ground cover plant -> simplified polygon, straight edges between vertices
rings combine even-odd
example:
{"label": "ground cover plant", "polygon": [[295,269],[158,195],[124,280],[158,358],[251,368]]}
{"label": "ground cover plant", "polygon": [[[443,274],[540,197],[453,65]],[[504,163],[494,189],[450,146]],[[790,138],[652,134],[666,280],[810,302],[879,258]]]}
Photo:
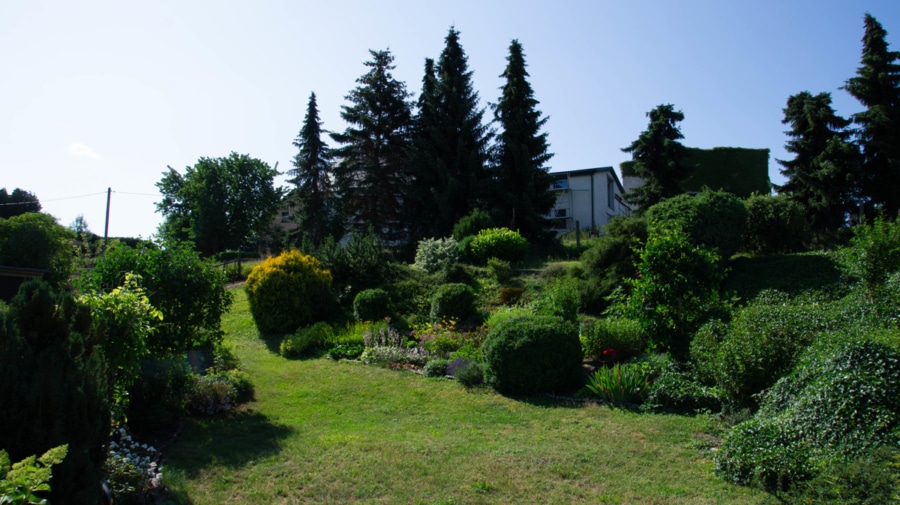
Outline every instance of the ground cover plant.
{"label": "ground cover plant", "polygon": [[539,397],[523,401],[503,397],[486,388],[465,389],[450,380],[323,358],[290,361],[273,352],[273,344],[261,339],[249,315],[245,294],[235,291],[235,305],[222,321],[228,338],[254,382],[257,399],[229,417],[192,419],[168,452],[164,479],[172,490],[172,501],[197,505],[234,502],[277,503],[527,503],[539,498],[542,503],[769,503],[769,497],[755,490],[729,485],[713,476],[711,453],[697,435],[711,427],[708,418],[642,414],[585,403],[563,403]]}

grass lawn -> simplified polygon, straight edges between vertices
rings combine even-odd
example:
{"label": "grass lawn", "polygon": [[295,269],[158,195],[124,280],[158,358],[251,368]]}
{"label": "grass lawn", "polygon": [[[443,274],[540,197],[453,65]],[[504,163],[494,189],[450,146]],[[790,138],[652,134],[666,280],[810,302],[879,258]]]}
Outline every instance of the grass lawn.
{"label": "grass lawn", "polygon": [[452,380],[428,379],[416,374],[324,359],[288,360],[279,356],[258,336],[242,290],[235,290],[235,304],[223,322],[228,336],[256,388],[256,399],[229,417],[190,421],[176,442],[168,449],[163,471],[181,503],[204,504],[239,503],[277,504],[302,503],[407,503],[418,504],[537,503],[611,503],[632,504],[771,503],[768,495],[724,483],[713,475],[712,456],[701,435],[711,424],[703,417],[648,415],[603,406],[560,403],[542,398],[506,398],[485,388],[468,391]]}

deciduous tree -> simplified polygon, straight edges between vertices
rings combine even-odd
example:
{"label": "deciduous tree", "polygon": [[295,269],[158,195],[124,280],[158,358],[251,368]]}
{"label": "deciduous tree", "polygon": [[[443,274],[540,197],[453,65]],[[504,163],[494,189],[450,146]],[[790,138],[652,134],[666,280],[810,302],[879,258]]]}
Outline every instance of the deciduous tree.
{"label": "deciduous tree", "polygon": [[7,192],[6,188],[0,188],[0,218],[7,218],[31,212],[40,212],[41,206],[38,199],[33,193],[17,188],[13,190],[11,194]]}

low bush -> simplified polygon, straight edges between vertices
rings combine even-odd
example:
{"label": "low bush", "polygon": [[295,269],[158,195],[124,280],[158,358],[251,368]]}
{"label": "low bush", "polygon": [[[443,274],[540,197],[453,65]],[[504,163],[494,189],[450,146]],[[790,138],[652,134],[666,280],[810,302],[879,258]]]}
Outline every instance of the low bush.
{"label": "low bush", "polygon": [[229,412],[238,404],[238,393],[236,389],[229,381],[217,376],[209,376],[193,375],[185,395],[185,410],[191,414],[212,415]]}
{"label": "low bush", "polygon": [[469,359],[460,357],[456,359],[448,365],[447,374],[453,376],[459,383],[468,388],[480,385],[484,382],[484,371],[483,364],[479,361]]}
{"label": "low bush", "polygon": [[481,264],[485,264],[489,258],[496,258],[514,263],[523,259],[528,249],[528,241],[518,233],[507,228],[488,228],[480,231],[469,245],[473,255]]}
{"label": "low bush", "polygon": [[391,316],[389,295],[384,289],[377,288],[360,291],[354,299],[353,304],[354,318],[359,321],[376,321]]}
{"label": "low bush", "polygon": [[422,270],[427,273],[435,273],[446,269],[459,260],[459,244],[456,239],[452,237],[447,238],[430,238],[419,241],[416,252],[414,265],[416,269]]}
{"label": "low bush", "polygon": [[332,340],[333,336],[333,331],[327,323],[319,322],[311,326],[304,328],[298,330],[294,333],[285,337],[282,341],[279,348],[279,354],[285,357],[294,358],[299,357],[321,348],[325,347],[328,342]]}
{"label": "low bush", "polygon": [[253,269],[247,279],[246,290],[251,313],[259,331],[263,333],[287,333],[320,320],[323,314],[330,314],[335,308],[335,300],[331,290],[331,273],[314,257],[302,254],[295,249],[264,261]]}
{"label": "low bush", "polygon": [[879,342],[861,341],[844,343],[836,348],[815,345],[806,353],[802,362],[792,374],[782,379],[762,396],[760,409],[754,418],[736,426],[726,438],[716,457],[717,474],[737,483],[761,485],[768,489],[785,490],[795,483],[815,476],[819,470],[837,460],[848,461],[864,458],[875,448],[894,446],[900,437],[900,404],[895,400],[900,392],[900,352]]}
{"label": "low bush", "polygon": [[577,279],[565,276],[556,278],[549,283],[543,290],[535,303],[535,309],[537,313],[546,315],[555,316],[574,323],[577,319],[580,304],[578,283]]}
{"label": "low bush", "polygon": [[500,289],[498,296],[499,302],[504,305],[509,306],[515,305],[521,302],[525,291],[525,289],[520,287],[505,287]]}
{"label": "low bush", "polygon": [[642,408],[647,411],[662,412],[672,412],[692,414],[702,412],[718,412],[722,409],[721,393],[717,388],[704,385],[693,379],[689,374],[673,370],[666,370],[652,384],[646,394],[645,402]]}
{"label": "low bush", "polygon": [[465,284],[457,283],[451,283],[440,286],[434,294],[431,305],[430,316],[432,323],[438,323],[444,320],[451,319],[462,322],[477,318],[477,312],[475,304],[475,294],[471,287]]}
{"label": "low bush", "polygon": [[500,284],[504,284],[509,281],[512,276],[512,270],[509,261],[504,260],[492,257],[488,259],[487,264],[488,275]]}
{"label": "low bush", "polygon": [[501,321],[490,329],[482,348],[486,366],[485,375],[486,381],[502,394],[527,394],[576,390],[582,381],[582,354],[577,329],[574,324],[553,316],[534,315],[515,317]]}
{"label": "low bush", "polygon": [[586,388],[600,398],[606,401],[614,403],[641,403],[643,396],[646,392],[648,385],[648,379],[644,368],[638,364],[621,364],[617,363],[610,367],[600,367],[590,376]]}
{"label": "low bush", "polygon": [[448,375],[448,368],[451,360],[439,358],[429,359],[425,365],[422,372],[425,377],[444,377]]}
{"label": "low bush", "polygon": [[590,324],[586,324],[582,329],[580,340],[585,357],[592,360],[600,360],[603,356],[603,352],[613,348],[619,360],[625,360],[637,356],[645,350],[640,323],[636,321],[623,318],[611,317],[598,320]]}
{"label": "low bush", "polygon": [[515,307],[502,308],[490,313],[486,322],[485,323],[489,330],[496,327],[508,320],[520,317],[528,317],[534,315],[534,312],[530,309],[526,307],[515,306]]}
{"label": "low bush", "polygon": [[347,359],[348,360],[355,360],[359,358],[365,349],[365,346],[361,344],[337,344],[328,350],[327,355],[330,359],[337,360]]}

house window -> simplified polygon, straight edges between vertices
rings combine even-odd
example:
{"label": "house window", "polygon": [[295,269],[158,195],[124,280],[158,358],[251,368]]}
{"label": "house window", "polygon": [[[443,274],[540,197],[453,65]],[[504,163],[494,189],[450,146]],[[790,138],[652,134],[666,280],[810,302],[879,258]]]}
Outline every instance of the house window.
{"label": "house window", "polygon": [[290,213],[288,212],[282,212],[281,217],[281,221],[282,223],[286,223],[290,222]]}
{"label": "house window", "polygon": [[569,187],[569,182],[567,178],[559,178],[561,179],[557,179],[553,182],[552,189],[558,189],[556,190],[564,189],[568,189]]}
{"label": "house window", "polygon": [[556,218],[565,218],[567,215],[567,209],[565,208],[559,208],[554,210],[554,214],[553,217]]}

